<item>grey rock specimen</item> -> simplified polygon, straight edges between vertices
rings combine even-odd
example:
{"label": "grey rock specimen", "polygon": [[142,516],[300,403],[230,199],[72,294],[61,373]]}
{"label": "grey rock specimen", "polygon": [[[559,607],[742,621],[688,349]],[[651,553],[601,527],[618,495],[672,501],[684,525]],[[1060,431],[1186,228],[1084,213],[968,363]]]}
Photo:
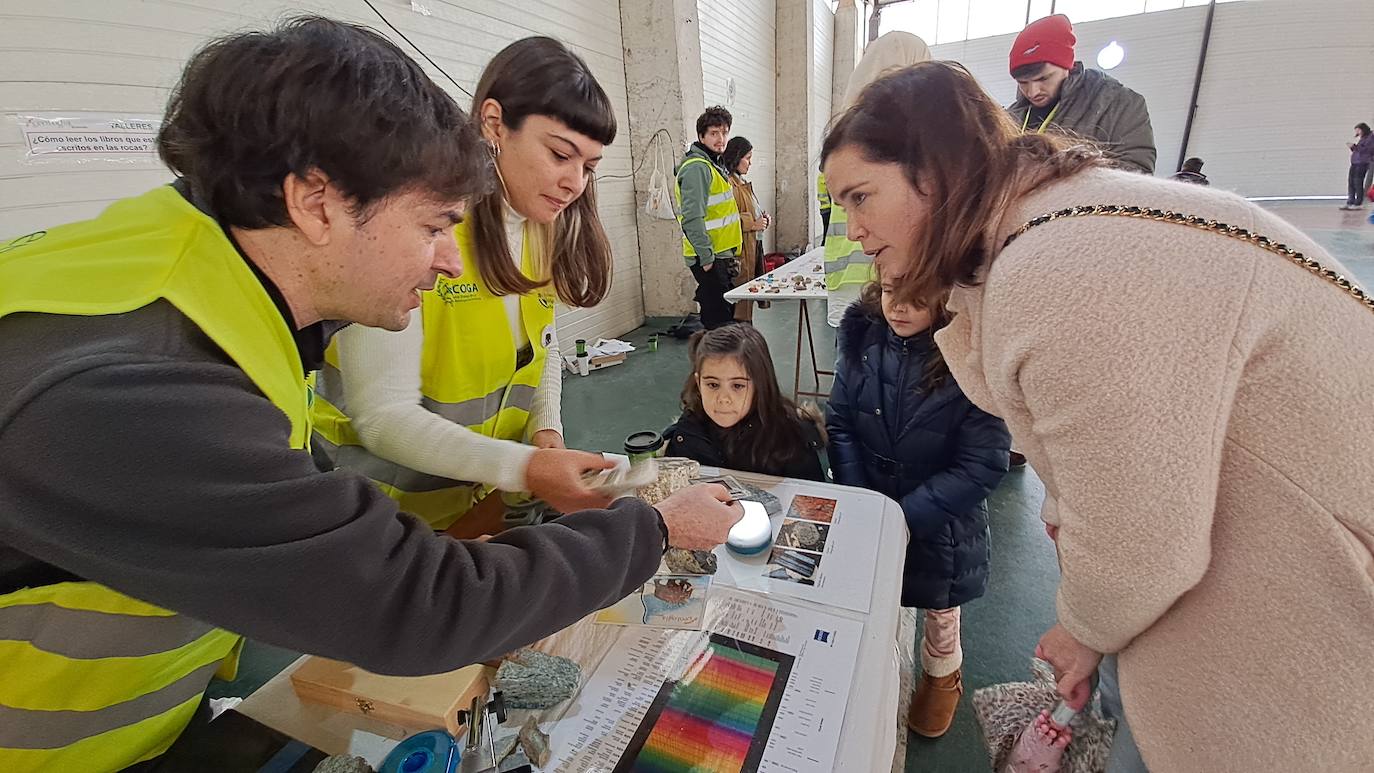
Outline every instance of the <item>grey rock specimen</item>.
{"label": "grey rock specimen", "polygon": [[314,773],[374,773],[374,769],[361,757],[344,754],[327,757],[315,767]]}
{"label": "grey rock specimen", "polygon": [[511,709],[546,709],[568,699],[576,690],[580,682],[581,670],[577,663],[568,659],[524,648],[508,658],[499,667],[493,688],[502,692],[507,707]]}
{"label": "grey rock specimen", "polygon": [[670,548],[664,557],[667,566],[670,572],[680,574],[714,575],[717,570],[717,560],[715,555],[708,551],[693,551],[677,548]]}

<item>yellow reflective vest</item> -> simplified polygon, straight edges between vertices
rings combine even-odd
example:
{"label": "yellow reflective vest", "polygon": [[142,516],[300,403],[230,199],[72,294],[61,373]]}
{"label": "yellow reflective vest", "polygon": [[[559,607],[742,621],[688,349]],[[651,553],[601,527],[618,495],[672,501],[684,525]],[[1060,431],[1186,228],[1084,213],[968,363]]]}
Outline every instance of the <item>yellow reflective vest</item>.
{"label": "yellow reflective vest", "polygon": [[[0,596],[0,771],[115,770],[156,756],[166,750],[194,714],[211,676],[233,677],[241,640],[237,635],[135,599],[93,582],[67,582],[23,589]],[[290,447],[305,449],[309,435],[308,396],[292,331],[255,275],[214,220],[198,210],[171,187],[165,187],[113,204],[94,220],[65,225],[0,244],[0,316],[21,312],[90,316],[126,313],[164,298],[213,340],[291,421]],[[78,484],[82,471],[72,470],[73,481]]]}
{"label": "yellow reflective vest", "polygon": [[849,286],[861,286],[875,279],[872,257],[864,253],[861,244],[847,240],[847,214],[844,208],[836,203],[832,208],[830,221],[824,244],[824,259],[827,290],[833,292]]}
{"label": "yellow reflective vest", "polygon": [[[540,382],[553,332],[555,296],[550,288],[542,288],[520,297],[521,320],[531,345],[522,359],[517,351],[503,297],[491,293],[474,264],[475,245],[466,224],[454,229],[463,261],[463,273],[455,279],[440,277],[434,289],[423,294],[419,312],[424,338],[421,360],[421,404],[425,409],[488,437],[522,442],[528,440],[527,426],[535,391]],[[338,465],[368,476],[399,503],[401,509],[421,516],[436,529],[445,529],[493,490],[480,482],[462,481],[417,471],[373,454],[363,445],[349,417],[341,367],[336,344],[326,350],[326,366],[318,375],[312,408],[316,443],[330,452]],[[525,276],[533,277],[537,269],[530,248],[533,235],[527,227],[521,259]]]}
{"label": "yellow reflective vest", "polygon": [[[694,156],[686,159],[679,168],[679,172],[689,164],[703,164],[711,170],[711,183],[706,204],[705,224],[714,254],[737,251],[743,243],[740,215],[731,185],[715,166],[706,159]],[[696,250],[684,234],[683,243],[683,254],[687,257],[696,257]],[[675,183],[675,192],[678,205],[678,222],[682,224],[682,197],[680,184]]]}
{"label": "yellow reflective vest", "polygon": [[817,198],[820,210],[823,214],[832,210],[832,200],[829,194],[825,174],[819,173],[817,179]]}

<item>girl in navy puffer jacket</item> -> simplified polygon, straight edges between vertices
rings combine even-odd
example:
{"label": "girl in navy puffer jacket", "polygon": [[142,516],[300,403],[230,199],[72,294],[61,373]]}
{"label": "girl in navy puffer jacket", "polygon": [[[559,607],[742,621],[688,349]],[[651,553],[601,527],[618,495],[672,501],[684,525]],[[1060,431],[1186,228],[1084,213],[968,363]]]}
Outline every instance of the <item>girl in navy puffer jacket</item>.
{"label": "girl in navy puffer jacket", "polygon": [[910,533],[902,587],[902,605],[926,609],[921,658],[923,673],[907,721],[914,733],[937,738],[948,730],[962,692],[959,605],[983,596],[988,576],[989,538],[985,497],[996,487],[1009,467],[1010,435],[1003,422],[972,405],[952,379],[932,335],[948,321],[942,308],[930,311],[894,302],[889,281],[866,287],[862,301],[848,309],[839,330],[839,361],[827,413],[829,456],[836,483],[877,490],[901,504]]}

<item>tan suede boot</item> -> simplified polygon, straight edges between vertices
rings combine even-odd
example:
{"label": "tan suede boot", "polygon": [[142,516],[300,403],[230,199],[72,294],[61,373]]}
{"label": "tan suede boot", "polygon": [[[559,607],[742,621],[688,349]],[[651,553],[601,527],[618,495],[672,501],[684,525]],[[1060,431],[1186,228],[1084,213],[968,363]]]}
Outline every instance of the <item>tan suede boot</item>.
{"label": "tan suede boot", "polygon": [[963,692],[961,669],[945,677],[933,677],[923,673],[912,700],[907,720],[908,727],[919,735],[929,738],[939,738],[947,732],[952,723],[954,715]]}

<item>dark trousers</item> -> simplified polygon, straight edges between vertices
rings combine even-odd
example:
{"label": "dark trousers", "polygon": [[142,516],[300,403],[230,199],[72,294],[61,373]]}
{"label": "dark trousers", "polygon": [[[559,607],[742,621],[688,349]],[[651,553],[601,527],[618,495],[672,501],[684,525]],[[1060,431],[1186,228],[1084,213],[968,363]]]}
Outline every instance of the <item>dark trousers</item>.
{"label": "dark trousers", "polygon": [[1365,177],[1370,168],[1370,164],[1351,164],[1348,180],[1348,195],[1347,206],[1361,206],[1364,202],[1366,190],[1364,184]]}
{"label": "dark trousers", "polygon": [[822,240],[822,244],[824,244],[826,236],[828,236],[829,224],[831,217],[831,209],[824,209],[821,213],[823,223]]}
{"label": "dark trousers", "polygon": [[695,298],[700,307],[700,317],[702,325],[708,330],[717,328],[734,322],[734,304],[724,299],[724,294],[732,289],[731,277],[722,262],[717,261],[709,271],[702,268],[699,259],[695,259],[690,269],[697,283],[697,290]]}

